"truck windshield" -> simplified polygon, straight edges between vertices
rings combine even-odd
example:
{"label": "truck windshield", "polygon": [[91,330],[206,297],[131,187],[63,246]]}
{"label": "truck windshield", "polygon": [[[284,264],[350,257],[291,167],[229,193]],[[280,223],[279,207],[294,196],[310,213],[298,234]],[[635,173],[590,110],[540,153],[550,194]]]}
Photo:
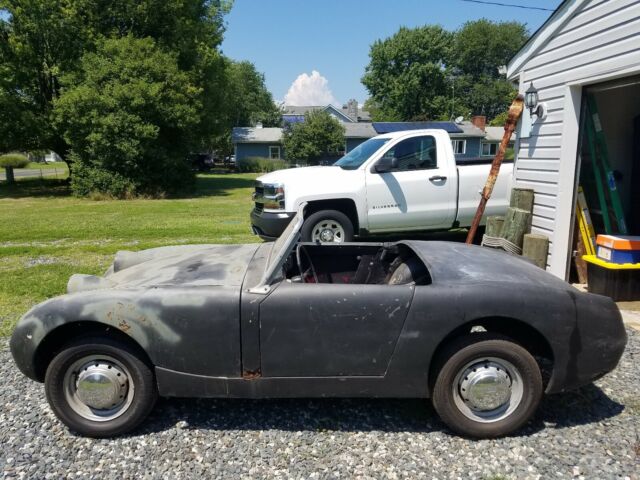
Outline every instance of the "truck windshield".
{"label": "truck windshield", "polygon": [[334,165],[338,166],[344,169],[350,170],[354,170],[358,168],[380,148],[390,140],[389,138],[371,138],[361,144],[337,161]]}

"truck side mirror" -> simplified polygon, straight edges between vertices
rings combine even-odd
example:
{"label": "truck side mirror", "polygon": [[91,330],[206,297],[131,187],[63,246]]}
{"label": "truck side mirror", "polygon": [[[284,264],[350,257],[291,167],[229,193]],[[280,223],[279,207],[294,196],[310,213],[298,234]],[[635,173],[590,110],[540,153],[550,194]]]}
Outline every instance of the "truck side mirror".
{"label": "truck side mirror", "polygon": [[397,168],[398,164],[398,159],[394,157],[390,158],[391,157],[383,157],[374,165],[375,172],[380,173],[386,173]]}

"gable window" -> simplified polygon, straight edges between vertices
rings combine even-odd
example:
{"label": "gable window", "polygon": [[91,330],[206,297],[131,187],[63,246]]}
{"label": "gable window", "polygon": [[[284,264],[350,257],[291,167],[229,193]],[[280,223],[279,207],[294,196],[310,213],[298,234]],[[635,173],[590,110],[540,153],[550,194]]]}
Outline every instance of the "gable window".
{"label": "gable window", "polygon": [[454,153],[455,154],[465,154],[466,152],[466,140],[452,140],[452,145]]}
{"label": "gable window", "polygon": [[269,158],[274,160],[279,159],[281,158],[280,153],[280,146],[270,146],[269,149]]}
{"label": "gable window", "polygon": [[482,156],[495,156],[498,150],[499,144],[497,143],[483,143],[482,146]]}

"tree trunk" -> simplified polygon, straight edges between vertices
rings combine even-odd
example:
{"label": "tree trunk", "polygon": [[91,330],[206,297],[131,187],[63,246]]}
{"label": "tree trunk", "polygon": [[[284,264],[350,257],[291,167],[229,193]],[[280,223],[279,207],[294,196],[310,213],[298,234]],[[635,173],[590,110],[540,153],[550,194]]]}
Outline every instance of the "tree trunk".
{"label": "tree trunk", "polygon": [[7,183],[9,184],[13,184],[15,183],[15,179],[14,174],[13,167],[5,167],[6,177]]}

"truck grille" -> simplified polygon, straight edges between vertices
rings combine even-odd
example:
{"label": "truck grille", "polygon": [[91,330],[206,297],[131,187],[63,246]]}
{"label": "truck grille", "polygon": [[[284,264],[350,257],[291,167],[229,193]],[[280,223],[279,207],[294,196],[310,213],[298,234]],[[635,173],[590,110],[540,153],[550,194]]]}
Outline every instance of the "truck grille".
{"label": "truck grille", "polygon": [[255,212],[260,213],[262,213],[264,208],[264,204],[256,202],[255,203]]}

